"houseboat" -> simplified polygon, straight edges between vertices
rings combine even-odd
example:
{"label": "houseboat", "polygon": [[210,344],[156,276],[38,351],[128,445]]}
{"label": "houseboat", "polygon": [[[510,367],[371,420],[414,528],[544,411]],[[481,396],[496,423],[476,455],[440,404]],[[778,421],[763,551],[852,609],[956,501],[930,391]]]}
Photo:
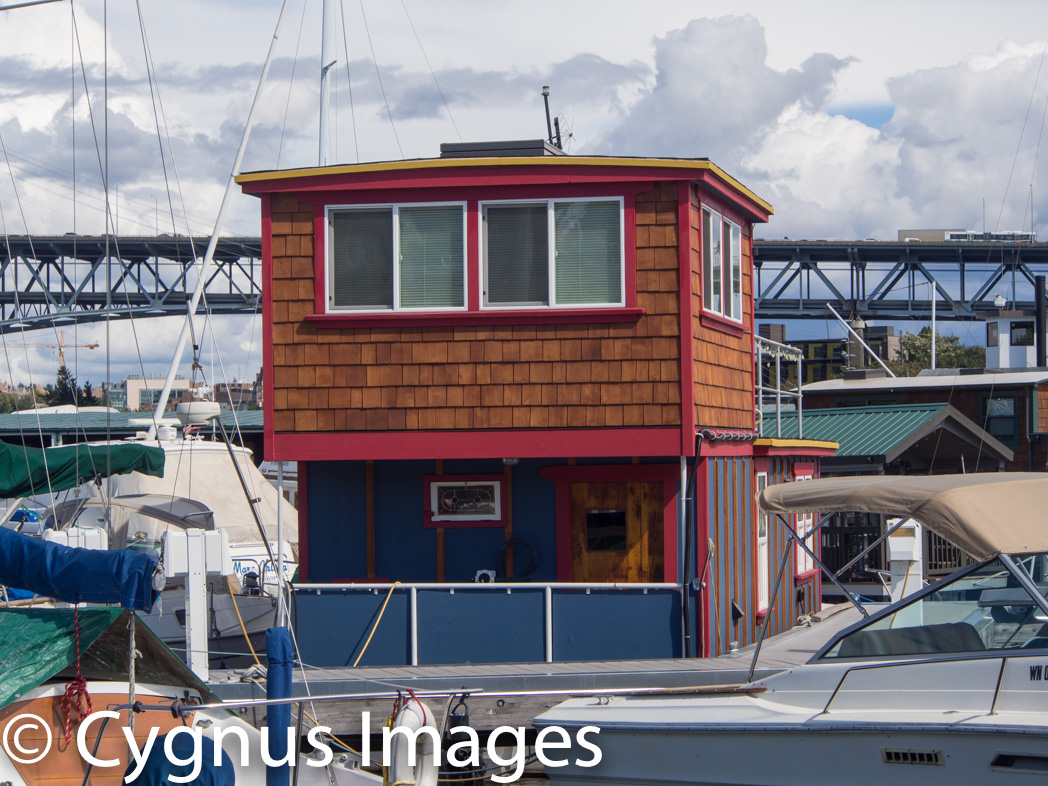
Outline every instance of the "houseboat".
{"label": "houseboat", "polygon": [[[752,240],[754,226],[770,219],[771,206],[708,159],[573,157],[543,141],[442,145],[440,158],[247,173],[236,178],[244,191],[261,199],[264,288],[264,395],[266,460],[297,462],[300,553],[294,612],[303,661],[320,666],[447,664],[676,657],[719,654],[755,641],[758,624],[770,614],[774,633],[819,607],[820,580],[810,557],[771,528],[752,501],[764,486],[814,477],[834,443],[759,437],[756,425]],[[792,549],[790,577],[772,598],[770,574],[785,548]]]}

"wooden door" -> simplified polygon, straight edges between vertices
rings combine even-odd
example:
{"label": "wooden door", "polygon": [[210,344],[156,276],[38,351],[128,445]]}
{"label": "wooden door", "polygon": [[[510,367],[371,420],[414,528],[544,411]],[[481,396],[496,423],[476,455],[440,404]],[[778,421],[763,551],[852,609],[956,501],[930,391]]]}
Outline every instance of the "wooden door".
{"label": "wooden door", "polygon": [[572,581],[581,582],[663,582],[663,482],[600,482],[596,483],[573,483],[571,487],[572,503]]}

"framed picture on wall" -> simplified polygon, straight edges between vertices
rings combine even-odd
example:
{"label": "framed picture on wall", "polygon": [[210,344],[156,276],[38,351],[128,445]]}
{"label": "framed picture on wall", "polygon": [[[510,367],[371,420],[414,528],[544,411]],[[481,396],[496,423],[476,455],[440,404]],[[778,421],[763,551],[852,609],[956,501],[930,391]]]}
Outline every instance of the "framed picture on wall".
{"label": "framed picture on wall", "polygon": [[424,488],[426,504],[425,517],[425,526],[433,528],[442,527],[506,527],[505,505],[505,475],[500,475],[424,476]]}

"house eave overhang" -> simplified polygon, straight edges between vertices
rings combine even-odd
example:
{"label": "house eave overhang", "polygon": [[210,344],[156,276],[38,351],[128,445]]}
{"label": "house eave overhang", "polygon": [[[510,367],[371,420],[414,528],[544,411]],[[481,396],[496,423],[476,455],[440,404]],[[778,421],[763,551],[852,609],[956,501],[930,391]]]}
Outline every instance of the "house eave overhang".
{"label": "house eave overhang", "polygon": [[766,222],[774,212],[772,206],[711,161],[702,159],[558,156],[540,157],[514,157],[420,159],[254,172],[238,175],[235,179],[245,193],[256,195],[306,190],[324,191],[353,187],[383,188],[416,187],[423,181],[452,181],[461,185],[482,184],[486,181],[511,178],[516,182],[557,182],[571,183],[656,180],[689,180],[721,193],[729,193],[754,221]]}
{"label": "house eave overhang", "polygon": [[818,440],[766,438],[760,438],[753,441],[754,455],[763,456],[800,455],[818,457],[833,457],[838,449],[838,443]]}

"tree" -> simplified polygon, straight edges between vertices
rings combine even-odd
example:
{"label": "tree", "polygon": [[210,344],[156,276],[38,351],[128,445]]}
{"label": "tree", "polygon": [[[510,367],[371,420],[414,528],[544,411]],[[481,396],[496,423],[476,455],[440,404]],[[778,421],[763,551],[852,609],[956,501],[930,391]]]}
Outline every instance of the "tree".
{"label": "tree", "polygon": [[100,399],[94,393],[89,381],[81,388],[66,366],[64,364],[59,366],[54,385],[47,385],[45,389],[44,403],[48,406],[56,406],[68,404],[74,404],[78,406],[96,406],[100,404]]}
{"label": "tree", "polygon": [[[925,326],[917,334],[904,330],[900,337],[901,353],[901,361],[894,361],[887,363],[893,372],[900,376],[915,376],[922,370],[931,368],[931,329]],[[959,337],[941,334],[936,330],[936,368],[985,368],[985,347],[961,344]]]}

